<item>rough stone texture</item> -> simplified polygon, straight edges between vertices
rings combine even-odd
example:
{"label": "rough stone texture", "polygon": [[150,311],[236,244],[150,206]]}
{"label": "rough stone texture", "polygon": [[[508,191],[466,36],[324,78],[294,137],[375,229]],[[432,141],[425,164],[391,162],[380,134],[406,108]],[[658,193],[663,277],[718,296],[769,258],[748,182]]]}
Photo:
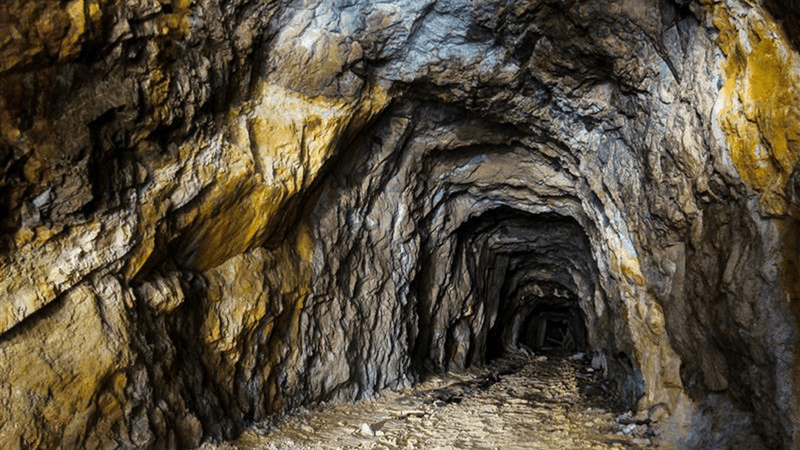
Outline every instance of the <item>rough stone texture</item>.
{"label": "rough stone texture", "polygon": [[[655,433],[648,420],[613,408],[615,402],[602,394],[601,373],[592,371],[584,361],[577,363],[564,358],[539,356],[533,358],[506,355],[485,365],[429,378],[411,388],[345,404],[325,405],[302,410],[290,416],[247,430],[235,441],[218,444],[204,443],[200,450],[269,450],[416,449],[443,448],[471,449],[476,448],[511,448],[519,450],[571,450],[575,449],[616,450],[627,448],[655,450],[674,450],[674,446],[660,446],[652,442]],[[729,442],[729,448],[765,449],[757,440]],[[747,419],[727,415],[728,426],[742,429],[748,426]]]}
{"label": "rough stone texture", "polygon": [[[209,439],[233,438],[245,425],[309,402],[354,399],[414,382],[420,373],[475,365],[494,353],[526,351],[532,322],[543,309],[580,308],[589,347],[606,356],[607,372],[630,405],[647,412],[675,436],[707,432],[728,407],[748,413],[770,449],[800,446],[800,352],[796,339],[800,312],[800,59],[791,22],[777,23],[769,11],[798,12],[789,2],[657,0],[489,2],[443,1],[303,1],[191,0],[30,2],[18,0],[0,4],[0,388],[0,445],[4,448],[185,448]],[[699,440],[674,438],[689,448]]]}

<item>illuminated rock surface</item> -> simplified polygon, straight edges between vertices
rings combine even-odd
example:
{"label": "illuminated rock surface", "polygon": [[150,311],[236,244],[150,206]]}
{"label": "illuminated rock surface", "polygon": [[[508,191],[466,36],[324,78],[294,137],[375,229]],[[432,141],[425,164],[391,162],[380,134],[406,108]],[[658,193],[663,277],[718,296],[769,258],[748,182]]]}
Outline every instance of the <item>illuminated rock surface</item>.
{"label": "illuminated rock surface", "polygon": [[0,372],[0,448],[192,448],[204,442],[234,439],[249,426],[309,403],[350,401],[410,386],[427,374],[477,367],[492,358],[557,344],[604,354],[609,385],[620,402],[652,420],[666,445],[709,448],[757,436],[768,449],[800,447],[800,351],[797,344],[800,311],[800,38],[797,2],[651,0],[502,2],[428,1],[73,0],[61,2],[10,0],[0,5]]}

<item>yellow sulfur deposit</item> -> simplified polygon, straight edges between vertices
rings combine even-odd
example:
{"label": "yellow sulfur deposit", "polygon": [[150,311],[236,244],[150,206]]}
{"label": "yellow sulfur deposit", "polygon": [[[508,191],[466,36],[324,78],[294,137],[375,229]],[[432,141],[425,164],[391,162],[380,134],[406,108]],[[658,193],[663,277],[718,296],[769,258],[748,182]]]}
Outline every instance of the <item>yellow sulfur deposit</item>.
{"label": "yellow sulfur deposit", "polygon": [[788,179],[800,159],[800,60],[780,28],[765,11],[732,12],[722,3],[713,7],[714,23],[720,31],[720,44],[726,57],[723,67],[726,78],[722,93],[723,106],[719,115],[721,126],[726,135],[732,158],[743,181],[761,193],[761,203],[766,212],[779,215],[786,213],[786,202],[783,192]]}

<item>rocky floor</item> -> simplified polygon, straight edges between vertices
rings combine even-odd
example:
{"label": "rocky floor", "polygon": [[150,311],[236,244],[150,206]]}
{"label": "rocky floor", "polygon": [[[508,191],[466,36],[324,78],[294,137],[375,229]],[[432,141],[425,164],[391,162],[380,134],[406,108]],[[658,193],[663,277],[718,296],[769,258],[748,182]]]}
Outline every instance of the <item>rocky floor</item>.
{"label": "rocky floor", "polygon": [[204,449],[232,450],[283,449],[441,449],[447,448],[478,449],[641,449],[661,448],[654,443],[654,434],[647,422],[640,421],[616,407],[614,399],[607,396],[602,382],[585,360],[572,357],[541,356],[532,358],[517,356],[498,360],[488,366],[463,373],[433,377],[406,391],[389,393],[353,404],[325,406],[287,417],[277,423],[254,428],[244,433],[238,441],[214,446],[205,443]]}

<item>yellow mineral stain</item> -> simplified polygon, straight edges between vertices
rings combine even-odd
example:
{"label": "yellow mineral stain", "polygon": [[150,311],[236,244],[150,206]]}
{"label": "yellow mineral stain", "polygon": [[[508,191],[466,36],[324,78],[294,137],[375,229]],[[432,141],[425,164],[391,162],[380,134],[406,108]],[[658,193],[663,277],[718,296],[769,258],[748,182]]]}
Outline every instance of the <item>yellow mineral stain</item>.
{"label": "yellow mineral stain", "polygon": [[659,336],[664,334],[666,330],[665,325],[665,320],[662,307],[653,299],[649,303],[649,309],[646,318],[647,324],[651,332]]}
{"label": "yellow mineral stain", "polygon": [[800,58],[794,51],[780,28],[766,11],[751,12],[742,17],[733,17],[723,2],[706,6],[712,9],[715,25],[720,31],[720,46],[726,56],[723,67],[726,80],[721,92],[723,104],[719,116],[721,127],[726,136],[732,159],[743,181],[760,193],[760,201],[766,212],[779,215],[785,213],[787,207],[783,192],[788,178],[800,160]]}
{"label": "yellow mineral stain", "polygon": [[[743,181],[760,193],[760,203],[765,212],[780,217],[777,222],[782,244],[781,281],[788,308],[792,311],[796,323],[800,323],[800,266],[798,262],[800,247],[797,231],[800,221],[785,197],[786,183],[800,160],[800,56],[792,48],[783,32],[770,15],[758,6],[753,6],[750,15],[734,17],[724,4],[706,3],[713,13],[715,26],[720,30],[720,46],[727,57],[722,66],[727,80],[722,91],[723,103],[719,118],[727,139],[733,161]],[[795,398],[800,398],[800,345],[795,345],[792,372]],[[795,409],[792,414],[796,422],[800,416],[800,410]]]}
{"label": "yellow mineral stain", "polygon": [[256,166],[268,184],[278,184],[286,187],[289,195],[306,186],[311,180],[335,149],[343,130],[354,122],[354,116],[358,111],[359,105],[324,97],[309,97],[275,85],[263,84],[260,88],[259,101],[250,108],[250,117],[251,147]]}
{"label": "yellow mineral stain", "polygon": [[97,412],[103,417],[108,417],[116,415],[121,409],[121,405],[115,396],[107,392],[103,392],[105,393],[100,394],[96,403],[98,410]]}
{"label": "yellow mineral stain", "polygon": [[16,141],[20,137],[21,133],[19,129],[13,126],[8,126],[4,124],[2,127],[3,134],[7,141],[11,142]]}
{"label": "yellow mineral stain", "polygon": [[610,250],[610,264],[613,270],[635,285],[638,286],[645,286],[644,276],[642,275],[640,263],[638,257],[627,249],[619,242],[612,242]]}
{"label": "yellow mineral stain", "polygon": [[169,3],[172,8],[172,12],[167,14],[163,14],[158,17],[156,22],[163,35],[169,35],[177,39],[183,38],[189,34],[191,25],[189,19],[191,12],[192,0],[174,0],[161,3]]}
{"label": "yellow mineral stain", "polygon": [[35,234],[33,230],[26,227],[21,227],[15,235],[15,244],[18,250],[23,247],[33,240]]}
{"label": "yellow mineral stain", "polygon": [[313,253],[317,243],[314,240],[313,235],[309,228],[306,224],[303,224],[298,228],[296,240],[296,248],[298,253],[303,261],[310,263],[313,257]]}
{"label": "yellow mineral stain", "polygon": [[634,257],[626,257],[621,260],[621,265],[622,273],[629,279],[635,283],[640,286],[644,286],[645,284],[644,278],[641,272],[639,261]]}
{"label": "yellow mineral stain", "polygon": [[131,252],[129,259],[128,257],[125,273],[125,279],[131,279],[136,276],[153,253],[155,249],[155,240],[154,233],[149,233],[140,226],[139,229],[139,233],[142,237],[141,241],[137,244]]}
{"label": "yellow mineral stain", "polygon": [[193,1],[194,0],[172,0],[172,4],[175,9],[179,11],[184,11],[188,9],[191,5]]}
{"label": "yellow mineral stain", "polygon": [[65,227],[61,224],[54,224],[50,225],[42,225],[35,228],[36,235],[36,239],[35,243],[39,245],[43,244],[50,239],[63,231]]}
{"label": "yellow mineral stain", "polygon": [[152,104],[157,105],[163,104],[167,98],[169,93],[169,77],[164,75],[160,69],[155,69],[150,72],[150,96]]}
{"label": "yellow mineral stain", "polygon": [[86,17],[84,5],[84,0],[74,0],[68,4],[66,9],[70,22],[70,28],[66,38],[62,41],[59,55],[62,59],[76,55],[80,50],[79,42],[86,30]]}
{"label": "yellow mineral stain", "polygon": [[212,312],[206,315],[206,319],[203,325],[203,334],[206,341],[210,343],[215,342],[220,340],[221,336],[221,321],[219,317],[216,313]]}
{"label": "yellow mineral stain", "polygon": [[[122,334],[109,333],[108,326],[122,333],[120,318],[113,313],[107,316],[100,316],[95,295],[87,285],[81,285],[64,295],[66,307],[57,309],[39,323],[33,339],[41,339],[38,351],[31,351],[29,340],[11,340],[3,343],[2,350],[5,357],[0,363],[0,369],[11,386],[24,386],[24,389],[14,389],[6,400],[14,409],[33,408],[31,412],[46,426],[58,427],[67,424],[59,438],[61,442],[43,442],[40,448],[77,447],[75,441],[85,430],[86,417],[80,417],[92,405],[96,405],[105,420],[120,413],[118,402],[113,397],[114,391],[122,393],[126,380],[124,374],[111,375],[114,368],[127,365],[128,356],[123,346],[127,337]],[[4,448],[19,448],[7,441],[10,430],[26,428],[29,424],[25,422],[12,421],[5,424],[4,433],[0,433],[0,445]],[[110,388],[112,395],[96,397],[97,393]],[[70,348],[92,349],[88,351],[69,352]],[[36,397],[47,400],[40,403],[35,401]]]}
{"label": "yellow mineral stain", "polygon": [[[193,253],[180,263],[196,269],[207,270],[261,242],[274,226],[274,222],[290,198],[309,186],[346,136],[359,130],[388,104],[390,98],[383,89],[376,87],[370,90],[360,102],[351,102],[324,97],[311,97],[274,85],[261,85],[259,100],[244,105],[229,113],[227,126],[226,141],[222,149],[221,159],[228,168],[247,166],[246,170],[230,171],[218,175],[213,188],[183,220],[190,225],[181,248],[192,249]],[[297,255],[310,262],[314,244],[311,238],[302,232],[296,236]],[[216,174],[216,167],[208,167]]]}
{"label": "yellow mineral stain", "polygon": [[90,2],[89,9],[89,19],[94,23],[98,22],[102,16],[102,11],[100,6],[97,0]]}
{"label": "yellow mineral stain", "polygon": [[249,181],[243,181],[241,185],[234,184],[230,187],[230,191],[221,189],[215,193],[214,197],[204,202],[196,212],[196,222],[187,234],[187,238],[192,242],[186,243],[194,252],[191,260],[181,261],[182,264],[201,269],[208,269],[246,250],[258,234],[265,229],[269,220],[275,216],[275,206],[280,204],[280,199],[271,197],[273,193],[265,186]]}

